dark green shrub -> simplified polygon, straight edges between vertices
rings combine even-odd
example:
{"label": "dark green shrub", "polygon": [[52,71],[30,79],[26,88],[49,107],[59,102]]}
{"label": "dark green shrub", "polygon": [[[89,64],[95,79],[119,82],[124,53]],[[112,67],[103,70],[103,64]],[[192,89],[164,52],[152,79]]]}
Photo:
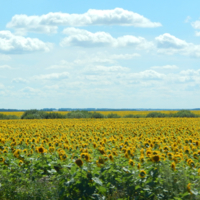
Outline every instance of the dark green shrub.
{"label": "dark green shrub", "polygon": [[72,111],[66,114],[66,118],[91,118],[91,113],[87,112],[89,111],[85,111],[75,110],[77,111]]}
{"label": "dark green shrub", "polygon": [[0,120],[5,119],[18,119],[20,118],[14,115],[9,115],[1,114],[0,112]]}
{"label": "dark green shrub", "polygon": [[147,118],[159,118],[168,117],[168,115],[160,112],[151,112],[147,114],[146,117]]}
{"label": "dark green shrub", "polygon": [[93,112],[91,116],[91,118],[104,118],[106,117],[102,114],[97,112]]}
{"label": "dark green shrub", "polygon": [[136,115],[131,114],[123,116],[125,118],[144,118],[146,116],[140,115]]}
{"label": "dark green shrub", "polygon": [[33,110],[29,110],[25,111],[23,115],[22,114],[21,119],[52,119],[61,118],[65,118],[65,115],[63,115],[59,113],[52,113],[54,112],[49,113],[42,111],[40,111],[35,109]]}
{"label": "dark green shrub", "polygon": [[107,118],[120,118],[122,117],[115,113],[111,113],[107,115]]}
{"label": "dark green shrub", "polygon": [[180,111],[179,111],[172,116],[175,117],[186,117],[190,118],[199,117],[190,111],[188,110],[182,110]]}

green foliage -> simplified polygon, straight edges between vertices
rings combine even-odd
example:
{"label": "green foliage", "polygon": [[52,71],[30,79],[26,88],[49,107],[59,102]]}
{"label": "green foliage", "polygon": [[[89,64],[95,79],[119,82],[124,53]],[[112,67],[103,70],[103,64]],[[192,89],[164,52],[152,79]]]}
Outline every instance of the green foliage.
{"label": "green foliage", "polygon": [[102,114],[97,112],[93,112],[92,114],[92,118],[104,118],[106,117]]}
{"label": "green foliage", "polygon": [[180,111],[179,111],[172,116],[175,117],[188,117],[190,118],[199,117],[190,111],[188,110],[182,110]]}
{"label": "green foliage", "polygon": [[21,119],[54,119],[61,118],[65,118],[65,116],[59,113],[56,113],[52,112],[48,113],[43,111],[38,111],[40,110],[32,109],[34,110],[29,110],[25,111],[21,117]]}
{"label": "green foliage", "polygon": [[82,111],[78,110],[76,111],[72,111],[66,114],[66,118],[79,118],[77,119],[82,118],[102,118],[106,117],[104,115],[100,113],[94,112]]}
{"label": "green foliage", "polygon": [[125,115],[124,118],[144,118],[146,116],[140,115],[127,114],[129,115]]}
{"label": "green foliage", "polygon": [[18,119],[20,118],[14,115],[9,115],[1,114],[0,112],[0,120],[5,119]]}
{"label": "green foliage", "polygon": [[146,117],[147,118],[159,118],[168,117],[168,115],[164,113],[158,112],[151,112],[147,114]]}
{"label": "green foliage", "polygon": [[111,113],[107,115],[107,118],[120,118],[122,117],[115,113]]}

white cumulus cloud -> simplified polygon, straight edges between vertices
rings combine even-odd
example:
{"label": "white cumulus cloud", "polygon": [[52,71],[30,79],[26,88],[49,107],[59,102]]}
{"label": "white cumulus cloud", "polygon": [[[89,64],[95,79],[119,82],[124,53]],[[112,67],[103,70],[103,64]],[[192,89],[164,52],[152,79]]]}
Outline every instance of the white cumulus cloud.
{"label": "white cumulus cloud", "polygon": [[33,79],[38,80],[48,80],[57,79],[61,79],[68,78],[69,77],[69,73],[67,72],[63,72],[61,73],[54,73],[42,75],[34,76]]}
{"label": "white cumulus cloud", "polygon": [[73,28],[75,27],[71,27],[63,30],[63,33],[68,35],[68,37],[65,37],[60,43],[61,47],[67,46],[71,46],[90,47],[103,47],[107,46],[114,47],[132,47],[140,49],[148,49],[153,47],[153,43],[151,42],[146,41],[146,39],[142,37],[137,37],[130,35],[126,35],[121,37],[115,38],[112,37],[109,33],[103,32],[99,32],[93,33],[83,29]]}
{"label": "white cumulus cloud", "polygon": [[166,65],[162,66],[154,66],[150,68],[155,69],[167,69],[174,70],[172,69],[177,69],[179,68],[175,65]]}
{"label": "white cumulus cloud", "polygon": [[200,29],[200,20],[198,20],[196,21],[191,23],[192,27],[195,29]]}
{"label": "white cumulus cloud", "polygon": [[155,38],[156,43],[157,45],[158,51],[159,53],[163,53],[167,54],[172,55],[176,53],[178,53],[184,55],[188,55],[192,57],[200,57],[200,45],[196,45],[192,43],[189,43],[184,40],[182,40],[174,36],[169,34],[170,33],[166,33],[164,34],[159,36]]}
{"label": "white cumulus cloud", "polygon": [[148,27],[150,28],[162,26],[160,22],[153,22],[141,15],[137,13],[120,8],[116,8],[111,10],[103,10],[89,9],[86,13],[80,14],[73,14],[58,12],[51,12],[47,14],[39,16],[28,16],[23,14],[19,15],[14,15],[11,20],[7,25],[7,28],[13,28],[20,33],[30,32],[49,33],[57,33],[57,26],[79,26],[102,25],[116,25],[127,26],[144,27]]}
{"label": "white cumulus cloud", "polygon": [[15,35],[13,34],[9,31],[0,31],[0,53],[9,54],[17,54],[33,52],[38,51],[49,51],[51,47],[51,45],[47,43],[45,43],[40,40],[36,38],[31,38],[27,37],[27,38],[20,36]]}

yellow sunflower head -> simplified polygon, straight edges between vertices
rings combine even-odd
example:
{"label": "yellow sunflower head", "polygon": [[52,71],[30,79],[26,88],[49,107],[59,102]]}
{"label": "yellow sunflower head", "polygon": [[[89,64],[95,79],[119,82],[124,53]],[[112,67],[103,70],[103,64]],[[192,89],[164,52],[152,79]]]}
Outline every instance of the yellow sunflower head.
{"label": "yellow sunflower head", "polygon": [[176,166],[175,162],[172,162],[171,167],[174,171],[176,170]]}
{"label": "yellow sunflower head", "polygon": [[145,178],[146,176],[146,171],[144,170],[140,170],[139,176],[141,177],[139,178]]}
{"label": "yellow sunflower head", "polygon": [[134,162],[131,158],[129,161],[129,164],[132,166],[134,166]]}

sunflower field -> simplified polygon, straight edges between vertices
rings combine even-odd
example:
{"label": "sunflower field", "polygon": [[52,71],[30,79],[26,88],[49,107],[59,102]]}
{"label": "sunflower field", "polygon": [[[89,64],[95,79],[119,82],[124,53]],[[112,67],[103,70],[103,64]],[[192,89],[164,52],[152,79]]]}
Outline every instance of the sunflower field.
{"label": "sunflower field", "polygon": [[17,199],[50,199],[73,200],[78,199],[128,199],[146,200],[169,199],[192,199],[190,200],[200,199],[200,120],[196,118],[124,118],[112,119],[105,118],[101,119],[53,119],[13,120],[0,120],[0,199],[4,200]]}

